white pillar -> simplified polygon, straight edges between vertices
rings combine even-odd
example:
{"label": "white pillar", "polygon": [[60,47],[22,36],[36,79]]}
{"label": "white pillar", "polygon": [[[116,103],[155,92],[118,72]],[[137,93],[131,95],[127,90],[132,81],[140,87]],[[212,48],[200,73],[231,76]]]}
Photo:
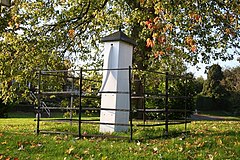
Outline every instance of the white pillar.
{"label": "white pillar", "polygon": [[[129,111],[125,111],[103,110],[106,109],[123,109],[130,110],[129,88],[129,69],[128,71],[129,66],[132,66],[132,59],[133,45],[135,45],[135,42],[129,38],[122,32],[118,30],[118,32],[103,38],[101,42],[104,42],[104,60],[103,69],[119,69],[126,68],[126,70],[103,70],[103,77],[102,86],[100,92],[104,92],[101,94],[101,107],[102,109],[100,115],[100,123],[109,123],[111,124],[100,124],[100,132],[109,132],[126,131],[128,130],[128,126],[115,125],[111,123],[122,124],[129,125]],[[105,92],[112,92],[110,93],[104,93]],[[121,93],[115,93],[119,91]]]}

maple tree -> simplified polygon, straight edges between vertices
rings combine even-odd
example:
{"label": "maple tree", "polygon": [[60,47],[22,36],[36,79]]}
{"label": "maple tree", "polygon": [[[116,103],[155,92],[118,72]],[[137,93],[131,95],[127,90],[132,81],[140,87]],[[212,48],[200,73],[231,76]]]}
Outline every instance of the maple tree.
{"label": "maple tree", "polygon": [[[62,63],[66,58],[75,62],[80,60],[89,66],[101,66],[102,59],[101,48],[99,45],[100,38],[120,27],[138,43],[134,50],[133,61],[133,66],[141,69],[150,69],[174,72],[176,74],[186,72],[185,61],[195,65],[199,62],[207,63],[213,59],[221,59],[223,60],[232,59],[234,55],[239,54],[239,5],[237,0],[229,1],[219,1],[193,0],[185,1],[165,0],[161,1],[155,0],[100,0],[98,1],[86,0],[77,1],[73,0],[62,0],[58,2],[53,0],[43,0],[35,1],[24,0],[15,2],[10,8],[2,7],[0,27],[0,56],[1,62],[0,68],[1,74],[7,74],[7,76],[1,76],[1,84],[2,98],[7,99],[12,99],[14,95],[10,96],[9,93],[13,93],[19,85],[13,86],[9,89],[7,83],[12,80],[16,80],[19,83],[24,84],[26,79],[31,79],[33,70],[42,69],[61,69]],[[94,65],[90,64],[94,61]]]}
{"label": "maple tree", "polygon": [[[173,74],[185,74],[187,68],[185,63],[190,63],[190,65],[197,65],[199,62],[208,63],[213,60],[219,59],[224,60],[229,60],[233,59],[234,55],[239,55],[239,6],[238,1],[217,1],[195,0],[185,1],[165,0],[161,1],[155,0],[119,0],[115,7],[121,13],[115,22],[119,23],[119,19],[123,19],[120,22],[125,27],[125,31],[134,39],[135,39],[138,45],[135,47],[133,57],[133,66],[141,70],[149,69],[150,70],[167,71]],[[143,84],[140,82],[136,82],[136,86],[140,95],[143,91]],[[143,106],[143,102],[138,101],[136,106]]]}
{"label": "maple tree", "polygon": [[203,87],[202,94],[210,97],[214,99],[220,98],[226,95],[226,91],[224,87],[222,86],[220,82],[224,77],[222,70],[222,69],[219,65],[215,64],[211,66],[208,71],[207,79],[204,84]]}
{"label": "maple tree", "polygon": [[[218,59],[225,60],[229,60],[233,59],[234,55],[239,55],[239,28],[240,30],[239,21],[239,14],[240,12],[238,0],[230,1],[203,1],[198,0],[182,1],[166,0],[162,1],[152,0],[142,0],[138,1],[125,1],[132,9],[134,13],[131,15],[135,21],[135,26],[138,26],[142,29],[138,29],[139,33],[145,41],[148,48],[152,50],[150,57],[162,59],[167,57],[176,56],[180,54],[184,61],[188,62],[195,65],[200,62],[209,63],[209,61]],[[137,28],[136,30],[132,30],[132,35],[136,35]]]}

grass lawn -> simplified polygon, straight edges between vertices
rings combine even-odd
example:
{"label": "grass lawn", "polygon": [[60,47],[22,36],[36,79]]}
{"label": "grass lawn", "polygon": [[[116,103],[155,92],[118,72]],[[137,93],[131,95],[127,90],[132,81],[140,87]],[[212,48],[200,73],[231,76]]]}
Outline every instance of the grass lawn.
{"label": "grass lawn", "polygon": [[[0,160],[24,160],[28,159],[33,160],[73,160],[81,159],[112,160],[122,159],[126,160],[131,159],[148,159],[146,160],[154,159],[158,160],[159,159],[210,159],[210,160],[217,159],[240,159],[240,121],[198,121],[190,123],[188,126],[190,133],[167,137],[162,137],[155,139],[135,140],[129,143],[128,140],[91,138],[78,139],[70,135],[59,135],[41,134],[38,136],[33,132],[36,128],[36,122],[34,122],[34,118],[2,118],[0,121]],[[157,129],[149,128],[146,130],[142,129],[134,130],[135,135],[141,134],[143,135],[152,132],[160,131],[161,133],[162,128]],[[182,130],[184,125],[179,125],[177,126],[171,126],[170,131]],[[58,124],[50,123],[44,127],[54,128]]]}

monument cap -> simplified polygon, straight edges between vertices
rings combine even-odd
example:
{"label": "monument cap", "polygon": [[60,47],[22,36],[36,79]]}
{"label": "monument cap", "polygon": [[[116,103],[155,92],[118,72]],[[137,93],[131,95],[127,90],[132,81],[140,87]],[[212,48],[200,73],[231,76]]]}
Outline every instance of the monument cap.
{"label": "monument cap", "polygon": [[138,44],[134,41],[134,40],[130,38],[120,30],[107,36],[102,38],[101,41],[104,42],[119,41],[121,41],[134,45],[134,46]]}

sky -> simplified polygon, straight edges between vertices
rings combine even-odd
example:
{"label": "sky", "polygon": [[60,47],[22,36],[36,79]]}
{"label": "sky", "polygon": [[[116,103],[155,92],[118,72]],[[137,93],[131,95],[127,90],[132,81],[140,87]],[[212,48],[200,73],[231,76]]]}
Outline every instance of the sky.
{"label": "sky", "polygon": [[205,72],[204,74],[206,66],[211,66],[213,64],[219,64],[222,68],[222,70],[229,68],[231,68],[235,67],[240,66],[240,64],[237,60],[237,56],[233,59],[235,60],[227,61],[222,61],[220,60],[214,61],[210,64],[198,64],[198,67],[200,67],[200,69],[196,69],[198,68],[194,66],[189,66],[188,69],[188,71],[193,73],[195,76],[196,77],[201,77],[201,76],[205,79],[207,78],[207,74]]}

